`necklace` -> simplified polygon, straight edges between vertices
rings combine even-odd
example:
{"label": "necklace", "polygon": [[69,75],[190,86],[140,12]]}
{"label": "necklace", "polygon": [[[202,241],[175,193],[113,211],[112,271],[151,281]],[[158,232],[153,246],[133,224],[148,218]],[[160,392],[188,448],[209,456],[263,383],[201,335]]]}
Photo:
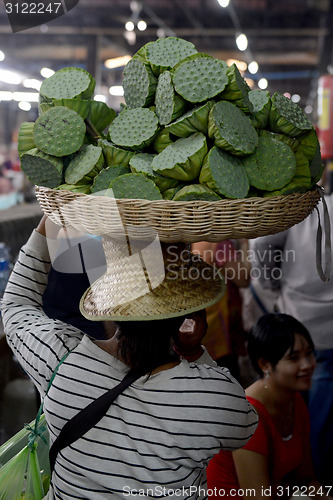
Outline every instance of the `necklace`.
{"label": "necklace", "polygon": [[[294,414],[294,398],[291,399],[286,415],[282,417],[279,415],[273,419],[276,427],[280,435],[283,442],[286,442],[293,438]],[[272,395],[270,392],[269,387],[266,385],[264,385],[265,391],[271,401],[272,401]]]}

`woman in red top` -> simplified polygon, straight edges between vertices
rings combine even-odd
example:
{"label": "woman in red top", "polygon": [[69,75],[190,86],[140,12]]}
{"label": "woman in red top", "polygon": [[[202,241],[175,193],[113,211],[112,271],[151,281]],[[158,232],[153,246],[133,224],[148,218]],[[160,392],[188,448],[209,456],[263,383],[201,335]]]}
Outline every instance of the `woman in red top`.
{"label": "woman in red top", "polygon": [[210,498],[230,497],[235,498],[262,498],[298,495],[322,498],[330,493],[315,480],[312,464],[309,437],[309,420],[307,408],[299,391],[305,391],[310,388],[311,378],[315,365],[313,342],[306,328],[293,317],[283,314],[266,314],[260,318],[249,334],[248,345],[249,356],[260,378],[246,390],[247,399],[255,408],[259,417],[259,423],[255,433],[246,446],[234,452],[222,451],[211,460],[207,469],[207,475]]}

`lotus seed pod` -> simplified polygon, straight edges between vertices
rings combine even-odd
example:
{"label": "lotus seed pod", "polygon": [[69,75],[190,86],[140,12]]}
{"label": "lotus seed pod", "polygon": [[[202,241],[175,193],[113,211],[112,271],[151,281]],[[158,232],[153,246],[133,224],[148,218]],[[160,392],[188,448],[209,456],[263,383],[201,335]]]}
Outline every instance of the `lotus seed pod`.
{"label": "lotus seed pod", "polygon": [[60,157],[69,155],[79,150],[83,143],[86,131],[85,123],[81,116],[66,107],[59,106],[51,108],[43,114],[38,117],[35,123],[33,131],[34,141],[38,149],[49,155]]}
{"label": "lotus seed pod", "polygon": [[93,178],[101,171],[104,165],[104,157],[102,152],[102,148],[91,145],[84,145],[74,156],[68,165],[65,172],[65,182],[68,184],[87,183],[92,182]]}
{"label": "lotus seed pod", "polygon": [[178,186],[178,181],[174,179],[167,178],[153,171],[152,164],[153,160],[156,155],[147,153],[139,153],[132,157],[129,163],[130,164],[130,168],[133,173],[143,173],[154,182],[162,193],[168,189]]}
{"label": "lotus seed pod", "polygon": [[34,122],[23,122],[20,126],[18,137],[18,150],[19,156],[28,151],[31,149],[35,148],[35,144],[33,138],[33,132]]}
{"label": "lotus seed pod", "polygon": [[243,113],[239,108],[230,102],[226,101],[220,101],[214,105],[209,114],[208,125],[208,134],[210,138],[214,140],[214,144],[220,148],[238,156],[244,156],[253,153],[258,143],[258,135],[251,122],[250,118]]}
{"label": "lotus seed pod", "polygon": [[248,95],[249,89],[244,79],[241,75],[236,65],[234,63],[229,67],[228,67],[226,72],[228,77],[228,83],[227,85],[219,97],[224,100],[232,101],[235,105],[239,107],[243,112],[248,113],[252,113],[253,107]]}
{"label": "lotus seed pod", "polygon": [[199,103],[215,97],[222,92],[228,83],[228,78],[226,70],[227,66],[225,62],[213,58],[205,54],[198,53],[190,56],[178,63],[173,70],[173,81],[176,92],[186,100],[192,103]]}
{"label": "lotus seed pod", "polygon": [[69,99],[73,98],[90,99],[93,94],[95,86],[95,81],[89,73],[83,69],[74,67],[66,67],[56,72],[42,83],[40,90],[40,95],[44,98],[49,100],[58,99]]}
{"label": "lotus seed pod", "polygon": [[204,157],[207,153],[207,144],[205,136],[200,133],[195,133],[188,137],[179,139],[169,146],[165,148],[162,152],[155,156],[152,163],[153,171],[163,176],[182,181],[190,181],[198,178]]}
{"label": "lotus seed pod", "polygon": [[34,148],[22,154],[21,159],[21,168],[24,173],[31,182],[39,186],[44,186],[52,189],[57,187],[61,184],[63,176],[63,163],[61,158],[53,157],[44,153],[36,148]]}
{"label": "lotus seed pod", "polygon": [[161,125],[165,125],[169,123],[177,118],[182,115],[184,111],[186,106],[186,102],[179,96],[175,93],[174,88],[172,82],[171,73],[168,71],[166,71],[159,76],[156,92],[155,100],[156,108],[156,114]]}
{"label": "lotus seed pod", "polygon": [[89,119],[97,130],[101,133],[108,127],[116,117],[116,113],[113,109],[108,107],[106,103],[99,101],[92,100],[94,101],[90,101],[90,106]]}
{"label": "lotus seed pod", "polygon": [[146,64],[140,59],[136,59],[132,58],[127,64],[124,70],[123,84],[125,101],[127,106],[131,108],[145,107],[154,102],[155,93],[157,82],[156,78],[148,64]]}
{"label": "lotus seed pod", "polygon": [[109,188],[112,191],[115,198],[143,199],[152,200],[150,201],[163,199],[159,190],[153,181],[143,174],[138,173],[130,173],[118,177],[111,182]]}
{"label": "lotus seed pod", "polygon": [[108,141],[103,139],[98,139],[98,145],[102,148],[105,160],[107,166],[117,166],[119,165],[128,166],[130,160],[136,153],[136,152],[119,148],[113,144]]}
{"label": "lotus seed pod", "polygon": [[300,144],[299,140],[295,138],[292,138],[284,134],[282,134],[271,132],[267,130],[259,130],[259,135],[262,136],[273,138],[288,145],[292,150],[294,152],[296,152]]}
{"label": "lotus seed pod", "polygon": [[212,190],[205,186],[198,184],[193,184],[191,185],[185,186],[176,193],[173,198],[174,201],[193,201],[197,200],[206,201],[217,201],[221,200],[221,196],[220,196]]}
{"label": "lotus seed pod", "polygon": [[208,135],[208,119],[209,113],[215,103],[215,100],[211,100],[206,103],[202,105],[195,107],[186,113],[182,115],[179,119],[171,123],[164,129],[167,133],[175,135],[178,137],[187,137],[196,132],[201,132],[205,135]]}
{"label": "lotus seed pod", "polygon": [[240,159],[225,152],[214,146],[208,153],[204,160],[204,162],[200,173],[199,182],[218,194],[227,198],[234,199],[244,198],[247,196],[249,189],[249,181],[245,170],[240,160]]}
{"label": "lotus seed pod", "polygon": [[116,166],[111,166],[101,170],[95,177],[91,189],[91,193],[99,192],[108,189],[111,183],[115,178],[125,174],[130,173],[130,168],[126,165],[120,165]]}
{"label": "lotus seed pod", "polygon": [[152,143],[158,130],[158,119],[154,112],[145,108],[137,108],[131,109],[127,108],[119,114],[111,124],[109,130],[109,138],[115,145],[136,150],[142,149]]}
{"label": "lotus seed pod", "polygon": [[258,146],[253,154],[246,157],[242,158],[242,162],[247,174],[251,185],[261,190],[270,191],[280,189],[292,180],[296,172],[296,159],[294,153],[288,145],[269,137],[260,137]]}
{"label": "lotus seed pod", "polygon": [[248,93],[248,97],[253,107],[251,118],[252,123],[255,128],[263,129],[267,126],[269,114],[271,106],[271,101],[269,92],[257,89],[252,90]]}
{"label": "lotus seed pod", "polygon": [[292,180],[291,182],[290,182],[285,186],[279,190],[270,191],[265,191],[262,196],[265,198],[268,197],[277,196],[288,195],[294,193],[304,193],[308,190],[304,186],[300,185],[296,182]]}
{"label": "lotus seed pod", "polygon": [[269,116],[269,126],[272,131],[282,133],[292,137],[297,137],[307,131],[309,131],[313,128],[312,124],[302,109],[295,103],[288,98],[281,94],[275,93],[271,99],[272,104]]}
{"label": "lotus seed pod", "polygon": [[168,37],[166,38],[161,38],[153,42],[146,44],[145,49],[146,57],[155,75],[157,76],[161,73],[174,67],[178,62],[191,55],[198,53],[195,47],[192,43],[180,38],[172,37]]}

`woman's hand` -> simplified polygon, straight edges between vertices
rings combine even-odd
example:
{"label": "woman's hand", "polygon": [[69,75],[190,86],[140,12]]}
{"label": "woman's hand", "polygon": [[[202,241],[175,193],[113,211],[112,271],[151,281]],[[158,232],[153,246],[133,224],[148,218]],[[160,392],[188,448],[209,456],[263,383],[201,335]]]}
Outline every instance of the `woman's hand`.
{"label": "woman's hand", "polygon": [[174,341],[174,350],[189,362],[194,361],[200,357],[203,353],[203,349],[201,345],[201,342],[206,333],[207,329],[206,314],[205,310],[204,310],[193,313],[186,318],[180,327],[178,333],[173,337]]}
{"label": "woman's hand", "polygon": [[38,225],[36,229],[37,232],[44,236],[46,236],[46,224],[47,216],[45,215],[44,214]]}

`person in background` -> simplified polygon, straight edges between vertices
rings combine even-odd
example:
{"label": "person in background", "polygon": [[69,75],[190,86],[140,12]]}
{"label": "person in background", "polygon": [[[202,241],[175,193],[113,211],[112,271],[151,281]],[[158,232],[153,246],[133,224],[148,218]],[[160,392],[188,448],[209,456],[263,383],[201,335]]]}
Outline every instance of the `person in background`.
{"label": "person in background", "polygon": [[[271,313],[261,317],[249,333],[248,344],[248,352],[254,367],[260,378],[245,390],[248,400],[258,413],[259,423],[254,435],[243,448],[235,451],[222,451],[211,460],[207,469],[208,488],[213,489],[224,490],[227,497],[240,498],[241,494],[233,495],[240,490],[255,489],[255,499],[270,497],[275,498],[300,494],[321,498],[329,493],[316,480],[312,464],[309,433],[310,429],[309,417],[306,405],[300,393],[310,388],[312,375],[315,367],[314,346],[308,331],[299,321],[288,315]],[[221,498],[217,493],[210,498]]]}
{"label": "person in background", "polygon": [[[50,267],[50,260],[46,241],[45,216],[20,253],[5,292],[2,304],[2,313],[7,340],[18,360],[43,396],[55,369],[64,355],[69,354],[61,365],[44,400],[44,412],[52,444],[67,421],[107,390],[113,388],[132,370],[144,374],[122,392],[96,425],[70,445],[61,450],[57,456],[47,499],[62,498],[87,498],[97,500],[143,495],[157,498],[164,491],[175,491],[177,498],[206,499],[206,465],[220,449],[238,449],[250,439],[257,425],[257,415],[246,399],[243,389],[226,368],[212,366],[213,362],[200,342],[206,330],[205,312],[201,310],[193,311],[193,303],[187,298],[186,315],[157,320],[148,319],[156,313],[155,293],[144,294],[145,303],[150,305],[150,313],[141,321],[116,321],[117,332],[106,339],[92,339],[73,326],[47,317],[41,305]],[[174,281],[170,280],[163,287],[163,293],[175,310],[179,299]],[[134,319],[139,315],[136,300],[126,303],[127,317],[130,310]],[[214,290],[214,300],[221,294],[221,280]],[[170,349],[173,341],[175,350]],[[200,295],[202,301],[208,300]]]}
{"label": "person in background", "polygon": [[[316,237],[318,225],[318,214],[314,210],[304,221],[283,232],[268,236],[258,238],[253,241],[254,255],[256,259],[254,265],[259,272],[261,286],[265,289],[279,291],[279,298],[276,303],[280,312],[292,315],[304,324],[309,331],[315,345],[316,367],[308,397],[308,404],[311,426],[311,439],[312,453],[316,475],[322,484],[333,486],[333,477],[331,464],[333,453],[333,339],[332,331],[333,317],[333,277],[325,284],[320,277],[316,268],[316,260],[318,256],[316,250]],[[333,236],[333,193],[324,196],[330,218],[330,229]],[[324,222],[324,211],[323,202],[319,202],[318,209],[321,221]],[[331,267],[333,270],[333,252],[331,258]]]}
{"label": "person in background", "polygon": [[208,326],[207,333],[203,340],[203,344],[207,349],[212,358],[216,361],[218,365],[227,367],[236,379],[241,381],[241,376],[239,362],[239,356],[245,356],[245,334],[242,321],[242,299],[238,288],[247,287],[249,282],[249,265],[246,259],[247,243],[245,239],[240,242],[241,246],[238,250],[232,240],[226,240],[218,243],[208,242],[200,242],[192,244],[192,252],[201,256],[204,261],[219,268],[224,275],[226,282],[226,292],[220,301],[206,309]]}

